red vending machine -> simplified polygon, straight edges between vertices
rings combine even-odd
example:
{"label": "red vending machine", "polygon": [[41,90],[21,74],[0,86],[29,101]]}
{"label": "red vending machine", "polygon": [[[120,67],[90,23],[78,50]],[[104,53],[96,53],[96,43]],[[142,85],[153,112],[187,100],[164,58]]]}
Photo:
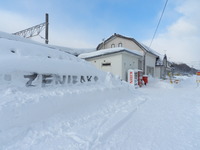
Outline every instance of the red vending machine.
{"label": "red vending machine", "polygon": [[141,87],[142,87],[143,83],[143,74],[142,70],[136,70],[136,71],[138,74],[138,86]]}

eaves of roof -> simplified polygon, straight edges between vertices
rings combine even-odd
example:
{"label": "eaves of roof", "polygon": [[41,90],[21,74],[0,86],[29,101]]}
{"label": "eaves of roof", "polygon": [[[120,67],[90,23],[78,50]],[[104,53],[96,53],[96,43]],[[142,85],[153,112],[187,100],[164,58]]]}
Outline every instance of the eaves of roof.
{"label": "eaves of roof", "polygon": [[[82,58],[86,59],[99,57],[113,54],[125,52],[136,56],[140,57],[144,56],[141,54],[140,55],[138,51],[138,53],[132,52],[134,50],[130,50],[124,48],[114,51],[110,51],[103,53],[98,53],[98,51],[89,53],[92,55],[87,55],[88,53],[84,56],[84,54],[79,55],[80,58]],[[101,51],[107,51],[105,50],[107,49],[103,50]]]}

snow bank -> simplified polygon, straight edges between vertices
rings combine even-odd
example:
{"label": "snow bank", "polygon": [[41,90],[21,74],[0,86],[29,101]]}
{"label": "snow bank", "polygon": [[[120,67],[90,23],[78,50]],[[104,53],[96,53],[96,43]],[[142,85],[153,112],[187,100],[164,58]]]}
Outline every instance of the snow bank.
{"label": "snow bank", "polygon": [[[101,111],[108,104],[112,101],[114,102],[121,101],[125,95],[132,95],[132,91],[134,88],[123,82],[118,78],[106,73],[102,72],[89,63],[81,59],[67,53],[58,50],[50,48],[45,45],[41,45],[32,41],[0,32],[0,105],[0,149],[66,149],[70,148],[70,141],[61,141],[64,145],[60,145],[60,137],[68,136],[75,141],[81,141],[81,139],[69,132],[63,134],[58,132],[58,128],[52,129],[55,127],[64,123],[62,131],[75,124],[79,126],[85,121],[81,119],[94,116],[90,115],[96,111]],[[54,142],[45,142],[46,138],[51,139],[51,134]],[[53,139],[56,137],[55,133],[58,133],[56,139]]]}
{"label": "snow bank", "polygon": [[[56,84],[66,84],[64,85],[73,84],[78,84],[87,82],[101,82],[105,80],[106,75],[87,62],[83,60],[72,55],[54,48],[49,48],[48,45],[41,44],[25,39],[15,36],[0,32],[0,66],[0,83],[3,85],[34,86],[38,85],[41,86],[45,83],[50,82],[55,85]],[[31,84],[34,82],[36,84]]]}
{"label": "snow bank", "polygon": [[168,80],[157,79],[150,76],[149,78],[148,76],[149,83],[148,81],[147,87],[150,88],[160,88],[169,89],[173,89],[174,88],[174,84],[170,84],[170,81]]}

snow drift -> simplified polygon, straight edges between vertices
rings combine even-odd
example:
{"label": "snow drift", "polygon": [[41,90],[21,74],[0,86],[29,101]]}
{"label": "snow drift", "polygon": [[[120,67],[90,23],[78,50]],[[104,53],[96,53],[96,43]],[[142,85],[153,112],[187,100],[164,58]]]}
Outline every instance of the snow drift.
{"label": "snow drift", "polygon": [[[12,84],[16,85],[20,85],[20,81],[22,86],[34,86],[38,85],[43,86],[49,84],[70,84],[90,82],[102,82],[105,78],[105,74],[98,70],[88,63],[74,56],[62,51],[59,51],[59,49],[50,48],[45,45],[35,42],[10,35],[4,33],[0,33],[0,45],[1,43],[0,52],[0,80],[1,84]],[[17,84],[14,82],[18,82]],[[36,82],[33,84],[31,83]]]}
{"label": "snow drift", "polygon": [[[108,73],[102,72],[87,62],[74,56],[59,50],[59,49],[50,48],[45,45],[15,36],[0,32],[0,119],[0,149],[40,149],[40,143],[32,145],[25,142],[27,137],[32,138],[29,134],[34,126],[51,119],[64,118],[68,120],[74,120],[89,115],[95,111],[104,108],[105,104],[114,97],[119,100],[123,98],[125,94],[131,94],[132,87],[123,82],[121,82],[119,78],[115,77]],[[58,149],[57,143],[54,143],[53,149]],[[42,147],[42,149],[51,149],[50,147]],[[66,145],[64,145],[63,149],[66,149]],[[119,91],[124,91],[124,94],[123,94]],[[49,126],[45,124],[45,128]],[[43,143],[43,139],[39,142]],[[18,143],[24,141],[20,144]]]}

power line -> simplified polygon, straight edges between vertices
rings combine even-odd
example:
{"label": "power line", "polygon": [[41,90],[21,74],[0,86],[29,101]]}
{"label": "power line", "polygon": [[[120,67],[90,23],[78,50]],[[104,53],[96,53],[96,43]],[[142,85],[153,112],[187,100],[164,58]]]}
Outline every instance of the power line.
{"label": "power line", "polygon": [[154,33],[150,44],[149,46],[150,48],[152,44],[156,34],[161,21],[164,13],[165,11],[166,5],[167,7],[168,0],[166,0],[163,10],[158,23]]}

